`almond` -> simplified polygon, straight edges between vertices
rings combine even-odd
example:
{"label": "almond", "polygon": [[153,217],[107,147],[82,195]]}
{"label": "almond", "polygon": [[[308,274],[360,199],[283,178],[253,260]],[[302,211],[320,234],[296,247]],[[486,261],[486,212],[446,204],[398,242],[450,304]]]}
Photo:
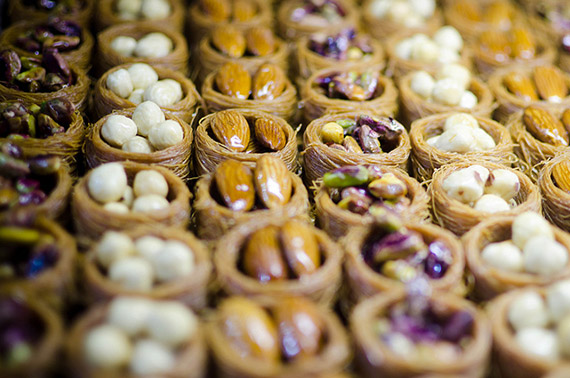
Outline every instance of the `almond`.
{"label": "almond", "polygon": [[456,12],[463,16],[465,18],[471,21],[477,22],[481,21],[481,12],[477,2],[470,0],[466,0],[464,1],[458,1],[453,3],[452,5]]}
{"label": "almond", "polygon": [[241,65],[235,62],[228,62],[223,65],[216,74],[215,79],[216,85],[218,89],[222,94],[235,98],[242,99],[246,99],[249,97],[251,90],[251,77],[248,71]]}
{"label": "almond", "polygon": [[495,1],[490,4],[485,11],[484,18],[486,22],[497,28],[501,30],[507,30],[511,28],[511,20],[514,18],[515,10],[509,2],[505,1]]}
{"label": "almond", "polygon": [[287,266],[282,256],[279,241],[279,228],[276,226],[268,226],[254,232],[250,237],[245,248],[243,256],[243,267],[246,274],[262,282],[285,279],[287,278]]}
{"label": "almond", "polygon": [[223,27],[219,27],[214,30],[212,34],[212,43],[215,48],[225,55],[232,58],[239,58],[244,55],[246,47],[246,41],[244,35],[234,27],[230,25],[224,25]]}
{"label": "almond", "polygon": [[286,143],[286,135],[281,126],[272,120],[268,118],[259,118],[255,121],[255,125],[254,129],[255,133],[255,137],[259,144],[273,151],[277,151],[282,149]]}
{"label": "almond", "polygon": [[318,242],[316,237],[312,230],[306,223],[295,220],[292,220],[285,223],[281,228],[281,243],[283,247],[283,253],[291,270],[298,276],[314,273],[321,264],[320,259],[320,251]]}
{"label": "almond", "polygon": [[252,170],[249,167],[238,161],[229,159],[219,164],[214,174],[214,180],[219,194],[225,205],[233,211],[247,211],[253,208],[255,201],[255,193]]}
{"label": "almond", "polygon": [[547,110],[533,106],[528,106],[523,113],[523,121],[528,131],[537,139],[543,142],[556,146],[568,146],[569,142],[569,136],[561,121],[550,114]]}
{"label": "almond", "polygon": [[204,13],[208,15],[214,21],[218,22],[227,20],[229,18],[231,11],[231,5],[229,0],[200,0],[200,5]]}
{"label": "almond", "polygon": [[538,99],[534,83],[526,76],[520,73],[516,72],[511,72],[504,77],[503,81],[506,88],[512,93],[518,97],[521,97],[525,102],[537,101]]}
{"label": "almond", "polygon": [[241,22],[246,22],[252,19],[256,14],[256,7],[255,3],[251,0],[235,0],[233,10],[234,8],[234,16],[233,14],[234,21]]}
{"label": "almond", "polygon": [[283,206],[288,203],[291,196],[292,188],[292,180],[289,172],[284,162],[278,158],[270,155],[263,155],[257,162],[254,174],[254,181],[257,193],[263,204],[269,209],[277,208]]}
{"label": "almond", "polygon": [[568,89],[566,83],[566,79],[563,73],[557,68],[553,66],[539,66],[534,68],[534,80],[539,94],[542,99],[549,102],[558,103],[567,96]]}
{"label": "almond", "polygon": [[219,325],[223,334],[227,340],[230,347],[234,349],[241,356],[249,356],[267,361],[276,362],[280,359],[280,350],[277,327],[269,314],[260,306],[251,300],[241,297],[232,297],[223,301],[218,308],[219,320]]}
{"label": "almond", "polygon": [[237,152],[243,152],[247,147],[250,140],[250,128],[247,120],[240,112],[233,110],[224,110],[216,113],[212,116],[210,124],[211,129],[218,141],[227,147]]}
{"label": "almond", "polygon": [[296,360],[310,358],[318,354],[324,341],[325,323],[315,304],[304,298],[290,298],[283,298],[273,309],[273,313],[275,321],[279,326],[279,330],[281,345],[281,349],[284,357],[288,360]]}
{"label": "almond", "polygon": [[257,100],[271,100],[276,98],[281,95],[285,87],[287,78],[281,68],[274,64],[267,63],[260,66],[253,79],[253,97]]}
{"label": "almond", "polygon": [[561,119],[562,122],[565,128],[569,133],[570,135],[570,109],[566,109],[563,113]]}
{"label": "almond", "polygon": [[552,176],[557,186],[568,193],[570,193],[570,161],[563,160],[554,166],[552,172]]}
{"label": "almond", "polygon": [[510,51],[510,43],[507,37],[503,32],[492,29],[482,32],[479,38],[479,41],[483,49],[488,51],[488,52],[496,62],[504,62],[509,59]]}
{"label": "almond", "polygon": [[526,59],[530,59],[534,58],[536,50],[536,44],[534,38],[528,29],[521,27],[516,27],[511,30],[511,55],[515,58]]}
{"label": "almond", "polygon": [[265,56],[270,54],[274,52],[276,44],[275,39],[273,33],[269,28],[263,27],[256,27],[248,30],[245,37],[247,42],[247,48],[249,52],[253,55],[258,56]]}

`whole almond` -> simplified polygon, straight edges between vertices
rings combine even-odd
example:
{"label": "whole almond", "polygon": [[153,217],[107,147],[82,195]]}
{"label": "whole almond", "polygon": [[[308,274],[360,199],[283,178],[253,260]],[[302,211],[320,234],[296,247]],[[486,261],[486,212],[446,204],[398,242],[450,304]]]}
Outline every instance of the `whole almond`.
{"label": "whole almond", "polygon": [[256,191],[263,204],[269,209],[281,207],[288,203],[291,197],[292,189],[292,179],[286,165],[283,161],[276,157],[267,154],[258,159],[254,173],[254,180]]}
{"label": "whole almond", "polygon": [[530,59],[534,58],[536,50],[536,44],[532,35],[528,29],[521,27],[516,27],[511,30],[511,55],[515,58],[526,59]]}
{"label": "whole almond", "polygon": [[216,85],[219,91],[223,94],[234,98],[243,99],[247,99],[251,92],[251,77],[248,71],[243,66],[236,62],[228,62],[221,67],[216,74],[215,79]]}
{"label": "whole almond", "polygon": [[272,310],[275,321],[278,325],[282,352],[283,356],[288,360],[296,360],[310,358],[318,354],[324,341],[325,323],[315,304],[304,298],[283,298]]}
{"label": "whole almond", "polygon": [[563,113],[561,119],[562,122],[565,128],[570,135],[570,109],[566,109]]}
{"label": "whole almond", "polygon": [[233,211],[247,211],[254,207],[255,199],[255,191],[252,172],[249,167],[238,161],[230,159],[219,164],[214,174],[214,180],[219,194],[225,205]]}
{"label": "whole almond", "polygon": [[534,80],[539,94],[542,99],[550,102],[557,103],[561,102],[561,100],[567,96],[568,90],[566,83],[566,79],[564,75],[557,67],[551,66],[539,66],[534,68]]}
{"label": "whole almond", "polygon": [[235,14],[233,15],[234,21],[241,22],[245,22],[250,20],[255,17],[256,13],[256,6],[253,0],[235,0],[233,9]]}
{"label": "whole almond", "polygon": [[245,37],[247,42],[247,48],[249,52],[253,55],[258,56],[265,56],[270,54],[274,52],[276,44],[275,39],[273,33],[269,28],[263,27],[255,27],[248,30]]}
{"label": "whole almond", "polygon": [[523,121],[527,129],[534,137],[543,142],[556,146],[568,146],[569,142],[569,136],[561,121],[550,114],[547,110],[533,106],[529,106],[524,110],[523,117]]}
{"label": "whole almond", "polygon": [[279,124],[268,118],[259,118],[255,121],[255,125],[254,129],[255,133],[255,137],[258,143],[267,148],[271,150],[276,151],[281,150],[285,146],[286,142],[286,137],[285,133]]}
{"label": "whole almond", "polygon": [[552,170],[552,176],[555,181],[557,186],[568,193],[570,193],[570,161],[563,160],[554,166]]}
{"label": "whole almond", "polygon": [[254,232],[250,237],[245,248],[242,259],[243,267],[246,274],[262,282],[267,282],[275,280],[287,279],[287,266],[283,258],[279,241],[279,228],[276,226],[268,226]]}
{"label": "whole almond", "polygon": [[299,277],[304,275],[314,273],[321,264],[320,257],[320,250],[317,238],[310,227],[306,223],[295,220],[290,220],[281,227],[281,242],[283,249],[283,253],[291,270]]}
{"label": "whole almond", "polygon": [[211,129],[218,141],[230,149],[239,152],[245,151],[250,140],[250,128],[246,118],[240,113],[234,110],[224,110],[213,114],[210,123]]}
{"label": "whole almond", "polygon": [[212,43],[215,48],[225,55],[232,58],[239,58],[244,55],[246,47],[246,40],[242,33],[234,27],[230,25],[224,25],[223,27],[219,27],[214,30],[212,34]]}
{"label": "whole almond", "polygon": [[227,20],[229,18],[231,11],[231,3],[227,0],[200,0],[200,5],[204,13],[208,15],[214,21],[218,22]]}
{"label": "whole almond", "polygon": [[482,32],[479,38],[479,41],[483,49],[488,51],[492,58],[494,60],[498,62],[504,62],[509,59],[510,47],[510,43],[506,35],[502,32],[497,30],[492,29]]}
{"label": "whole almond", "polygon": [[267,361],[276,362],[280,359],[280,348],[278,332],[276,325],[270,315],[260,306],[251,300],[241,297],[232,297],[223,301],[218,308],[219,319],[219,325],[223,334],[227,340],[230,347],[234,349],[240,356],[248,356]]}
{"label": "whole almond", "polygon": [[274,64],[267,63],[260,66],[253,79],[253,97],[257,100],[271,100],[277,98],[284,90],[286,83],[286,76],[281,68]]}
{"label": "whole almond", "polygon": [[503,81],[506,88],[512,93],[516,96],[522,98],[525,102],[537,101],[538,97],[535,86],[532,80],[525,75],[517,72],[511,72],[504,77]]}
{"label": "whole almond", "polygon": [[486,22],[501,30],[508,30],[511,26],[511,22],[514,17],[515,10],[509,2],[505,1],[495,1],[490,4],[485,11],[484,18]]}
{"label": "whole almond", "polygon": [[455,10],[459,14],[465,18],[469,20],[479,22],[482,18],[480,9],[478,3],[474,1],[470,0],[463,1],[459,1],[455,2],[451,5]]}

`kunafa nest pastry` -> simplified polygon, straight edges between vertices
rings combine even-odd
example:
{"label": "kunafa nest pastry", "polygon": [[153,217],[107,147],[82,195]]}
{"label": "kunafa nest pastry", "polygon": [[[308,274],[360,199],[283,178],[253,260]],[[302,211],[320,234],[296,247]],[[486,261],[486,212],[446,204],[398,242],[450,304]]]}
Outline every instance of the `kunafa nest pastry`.
{"label": "kunafa nest pastry", "polygon": [[22,101],[25,105],[38,104],[57,98],[63,98],[73,103],[77,109],[82,110],[86,109],[90,81],[85,71],[74,64],[67,62],[55,48],[44,49],[41,59],[25,56],[20,56],[15,50],[5,49],[0,52],[2,63],[9,68],[0,73],[0,101]]}
{"label": "kunafa nest pastry", "polygon": [[151,299],[175,300],[197,311],[207,307],[207,290],[212,268],[209,253],[204,244],[188,232],[175,228],[141,226],[125,232],[107,231],[87,252],[83,267],[85,289],[90,302],[101,302],[118,296],[138,295]]}
{"label": "kunafa nest pastry", "polygon": [[[216,372],[218,377],[251,377],[258,378],[281,377],[343,377],[342,371],[351,358],[348,336],[336,315],[330,310],[319,306],[304,298],[292,296],[278,298],[266,296],[249,299],[242,297],[231,297],[223,300],[208,322],[206,328],[208,343],[216,363]],[[235,326],[244,330],[236,336],[232,330]],[[289,349],[287,341],[292,343],[297,347]]]}
{"label": "kunafa nest pastry", "polygon": [[565,231],[570,231],[570,216],[568,210],[570,206],[570,186],[568,181],[569,159],[569,155],[567,151],[558,155],[546,162],[540,171],[538,181],[538,185],[543,199],[542,203],[545,216],[553,223]]}
{"label": "kunafa nest pastry", "polygon": [[[87,71],[91,65],[92,52],[94,45],[94,40],[88,28],[80,25],[73,21],[56,17],[53,17],[46,20],[44,19],[33,22],[26,21],[15,24],[4,30],[0,36],[0,43],[6,48],[12,49],[22,56],[31,56],[41,60],[41,56],[43,48],[60,44],[57,48],[61,53],[61,56],[68,62]],[[47,33],[47,38],[43,38],[42,36],[35,33],[38,28],[45,28]]]}
{"label": "kunafa nest pastry", "polygon": [[[3,342],[2,346],[4,350],[0,372],[5,377],[28,376],[41,377],[48,376],[55,373],[57,367],[58,357],[63,341],[63,327],[60,315],[46,304],[44,300],[29,291],[14,287],[5,287],[0,292],[0,308],[2,308],[2,328],[1,335]],[[30,353],[18,353],[19,350],[26,350]]]}
{"label": "kunafa nest pastry", "polygon": [[459,161],[484,160],[508,166],[517,161],[513,151],[513,144],[508,130],[497,122],[489,118],[478,116],[473,116],[467,113],[444,113],[429,116],[416,120],[411,124],[410,141],[412,146],[411,157],[413,175],[421,182],[431,179],[435,170],[452,162]]}
{"label": "kunafa nest pastry", "polygon": [[43,1],[39,0],[23,1],[10,1],[8,5],[8,13],[11,21],[16,22],[21,20],[36,21],[44,21],[50,16],[56,16],[74,20],[83,26],[88,27],[97,1],[93,0],[53,1]]}
{"label": "kunafa nest pastry", "polygon": [[546,377],[551,372],[568,367],[568,348],[566,342],[568,335],[568,301],[570,290],[570,281],[562,280],[545,287],[527,287],[505,293],[496,298],[487,305],[487,311],[491,321],[493,336],[493,356],[500,374],[525,378]]}
{"label": "kunafa nest pastry", "polygon": [[308,125],[303,137],[304,147],[303,155],[305,182],[310,186],[327,172],[333,169],[348,165],[355,165],[362,164],[398,167],[407,170],[408,158],[411,149],[409,137],[403,126],[392,118],[378,117],[359,112],[351,112],[324,116],[313,121]]}
{"label": "kunafa nest pastry", "polygon": [[570,96],[568,96],[568,88],[570,84],[570,74],[563,72],[557,67],[550,65],[542,65],[534,67],[526,67],[522,66],[510,67],[495,72],[488,80],[489,87],[493,92],[498,105],[493,117],[500,122],[506,123],[511,115],[531,105],[549,109],[570,108]]}
{"label": "kunafa nest pastry", "polygon": [[179,32],[147,22],[138,22],[117,25],[109,27],[97,35],[97,71],[100,75],[116,66],[140,62],[155,66],[161,66],[187,75],[189,71],[188,63],[189,53],[186,41],[183,35]]}
{"label": "kunafa nest pastry", "polygon": [[396,1],[391,1],[387,3],[380,0],[364,0],[362,6],[362,20],[365,30],[379,40],[384,40],[403,29],[410,30],[429,32],[437,30],[442,24],[443,18],[440,10],[436,8],[436,1],[432,0],[428,0],[420,2],[406,1],[402,2]]}
{"label": "kunafa nest pastry", "polygon": [[263,155],[270,154],[281,159],[290,171],[294,172],[298,169],[297,154],[297,144],[296,131],[282,118],[259,110],[238,108],[221,111],[209,115],[201,119],[195,131],[195,158],[194,165],[196,174],[201,175],[211,172],[223,161],[231,158],[246,163],[251,166]]}
{"label": "kunafa nest pastry", "polygon": [[538,213],[530,212],[515,216],[493,217],[482,222],[465,234],[462,239],[467,259],[468,266],[475,279],[474,295],[478,298],[488,300],[504,292],[529,286],[544,286],[565,278],[570,277],[569,253],[570,249],[570,237],[566,233],[551,225]]}
{"label": "kunafa nest pastry", "polygon": [[203,82],[201,91],[205,104],[208,113],[234,108],[253,109],[276,115],[289,121],[295,116],[297,108],[297,92],[292,82],[287,78],[286,74],[277,64],[266,63],[259,67],[254,75],[250,75],[245,66],[238,61],[232,61],[225,64],[216,71],[209,74]]}
{"label": "kunafa nest pastry", "polygon": [[72,213],[74,225],[80,243],[89,245],[92,240],[98,240],[105,230],[125,230],[140,225],[150,225],[157,224],[185,229],[190,219],[190,200],[192,196],[184,181],[166,168],[158,166],[149,166],[139,163],[126,161],[120,162],[106,163],[91,170],[77,182],[74,188],[72,199]]}
{"label": "kunafa nest pastry", "polygon": [[[0,122],[5,126],[12,123],[12,127],[6,127],[5,132],[0,134],[0,142],[6,141],[19,147],[24,157],[31,157],[39,155],[51,155],[58,156],[72,168],[75,168],[76,158],[83,144],[85,135],[85,124],[82,116],[72,103],[64,98],[55,98],[44,102],[25,105],[19,100],[0,103]],[[15,121],[20,118],[19,126]],[[14,135],[27,136],[19,138]]]}
{"label": "kunafa nest pastry", "polygon": [[271,27],[273,20],[273,15],[270,2],[263,0],[223,0],[216,3],[206,0],[200,0],[193,3],[188,10],[188,39],[197,43],[210,33],[214,29],[222,25],[230,24],[240,30],[245,30],[254,27]]}
{"label": "kunafa nest pastry", "polygon": [[123,296],[106,303],[92,307],[77,320],[71,329],[65,345],[67,368],[75,377],[98,377],[102,375],[110,377],[166,376],[174,378],[201,378],[206,376],[207,354],[202,323],[191,309],[176,301],[155,300],[134,296]]}
{"label": "kunafa nest pastry", "polygon": [[477,224],[490,216],[507,215],[518,215],[528,211],[541,212],[541,197],[538,189],[524,173],[506,166],[482,160],[472,160],[452,163],[444,166],[434,172],[432,181],[427,190],[432,199],[432,210],[434,217],[434,222],[461,236]]}
{"label": "kunafa nest pastry", "polygon": [[85,159],[89,168],[93,168],[101,164],[114,161],[130,161],[145,164],[163,166],[185,180],[189,177],[192,152],[193,131],[189,125],[177,117],[168,113],[163,114],[159,106],[151,102],[144,102],[135,108],[116,111],[100,119],[91,127],[84,146]]}
{"label": "kunafa nest pastry", "polygon": [[[202,103],[202,99],[192,81],[179,72],[160,66],[152,66],[141,63],[133,63],[114,67],[104,73],[96,83],[93,92],[93,114],[100,119],[115,110],[134,107],[143,101],[149,100],[157,103],[162,110],[178,117],[188,124],[192,123],[198,108]],[[178,83],[182,93],[174,98],[162,94],[165,90],[164,81],[172,80]],[[127,71],[128,75],[124,74],[123,70]]]}
{"label": "kunafa nest pastry", "polygon": [[274,35],[270,27],[262,26],[252,27],[246,30],[241,30],[232,25],[222,24],[201,40],[198,48],[200,69],[199,80],[203,81],[208,74],[217,70],[229,61],[238,61],[246,68],[250,75],[254,75],[259,68],[265,63],[272,63],[282,68],[284,72],[288,72],[289,64],[288,60],[289,49],[286,43]]}
{"label": "kunafa nest pastry", "polygon": [[133,23],[133,21],[143,21],[154,25],[162,30],[170,29],[179,32],[183,32],[185,13],[184,6],[184,2],[179,0],[161,0],[157,1],[149,0],[145,0],[134,2],[127,0],[97,0],[96,15],[94,19],[96,30],[101,31],[111,26],[128,23]]}
{"label": "kunafa nest pastry", "polygon": [[358,26],[358,12],[354,3],[348,0],[328,0],[324,1],[312,0],[296,0],[280,3],[276,14],[277,22],[277,29],[280,36],[285,40],[292,41],[299,39],[301,37],[310,35],[317,32],[322,32],[328,34],[334,34],[348,28],[354,28]]}
{"label": "kunafa nest pastry", "polygon": [[457,30],[451,26],[446,25],[438,29],[427,34],[414,31],[404,31],[395,34],[386,40],[385,47],[388,57],[388,63],[387,72],[391,72],[394,78],[397,79],[412,71],[424,70],[433,75],[443,64],[458,63],[468,68],[471,68],[471,53],[469,47],[465,45],[463,39]]}
{"label": "kunafa nest pastry", "polygon": [[61,311],[74,293],[75,260],[77,252],[75,240],[59,225],[53,221],[41,216],[25,220],[2,221],[0,225],[0,242],[2,246],[2,263],[4,274],[2,279],[3,287],[13,287],[42,299],[51,307]]}
{"label": "kunafa nest pastry", "polygon": [[467,68],[457,64],[449,64],[441,67],[434,77],[424,71],[417,71],[407,74],[400,79],[398,85],[401,108],[400,114],[405,124],[409,125],[417,119],[440,113],[455,112],[463,112],[490,119],[495,108],[494,97],[486,83],[471,74]]}
{"label": "kunafa nest pastry", "polygon": [[509,119],[506,125],[511,134],[515,144],[514,151],[525,164],[525,173],[535,181],[538,177],[539,173],[545,163],[556,155],[564,152],[568,149],[569,143],[568,127],[570,126],[570,111],[563,108],[557,109],[545,109],[539,106],[531,105],[512,115]]}
{"label": "kunafa nest pastry", "polygon": [[196,231],[200,238],[210,240],[218,239],[232,228],[243,223],[261,218],[276,219],[286,219],[294,217],[308,217],[308,194],[301,180],[297,174],[289,171],[284,163],[277,157],[270,155],[261,155],[253,167],[238,160],[229,159],[220,163],[214,171],[204,176],[197,181],[195,192],[196,196],[193,206]]}
{"label": "kunafa nest pastry", "polygon": [[383,64],[372,65],[364,64],[336,66],[316,71],[305,83],[302,90],[303,118],[307,124],[312,121],[326,114],[350,112],[356,109],[364,113],[368,113],[380,116],[394,116],[398,110],[398,92],[392,80],[382,74]]}
{"label": "kunafa nest pastry", "polygon": [[392,212],[406,221],[422,223],[429,219],[429,197],[419,182],[412,178],[405,172],[397,168],[375,165],[373,166],[344,166],[325,173],[322,183],[316,192],[315,198],[316,214],[318,225],[334,239],[338,239],[347,234],[351,228],[372,224],[379,213]]}
{"label": "kunafa nest pastry", "polygon": [[458,295],[464,295],[466,290],[463,280],[465,261],[462,246],[457,237],[450,232],[434,225],[428,224],[400,223],[392,214],[392,219],[379,219],[375,222],[364,227],[355,227],[340,241],[346,253],[345,266],[348,290],[345,300],[348,306],[355,305],[365,298],[381,293],[388,293],[404,289],[413,279],[424,278],[432,290],[442,292],[451,292]]}
{"label": "kunafa nest pastry", "polygon": [[342,262],[343,254],[341,248],[323,232],[301,219],[287,219],[272,217],[260,217],[234,228],[217,241],[214,254],[214,263],[222,290],[227,294],[251,297],[258,295],[273,297],[286,296],[302,296],[325,306],[331,306],[335,302],[342,279]]}
{"label": "kunafa nest pastry", "polygon": [[490,355],[492,338],[490,322],[485,313],[470,302],[451,294],[436,292],[430,293],[427,285],[418,283],[408,294],[403,289],[378,295],[365,300],[356,306],[350,317],[350,328],[356,342],[356,352],[355,363],[360,374],[364,377],[412,377],[416,376],[443,377],[485,377]]}
{"label": "kunafa nest pastry", "polygon": [[296,69],[299,76],[298,80],[304,80],[309,78],[315,72],[325,68],[338,67],[342,65],[364,63],[368,64],[371,66],[380,65],[379,70],[384,69],[385,54],[381,44],[367,35],[351,29],[346,29],[331,35],[319,33],[300,38],[296,45]]}

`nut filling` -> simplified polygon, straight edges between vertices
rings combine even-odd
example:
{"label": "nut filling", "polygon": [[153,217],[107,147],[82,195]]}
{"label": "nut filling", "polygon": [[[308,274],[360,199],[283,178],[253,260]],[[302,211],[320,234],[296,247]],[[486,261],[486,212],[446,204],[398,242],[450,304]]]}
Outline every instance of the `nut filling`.
{"label": "nut filling", "polygon": [[322,33],[316,33],[311,36],[308,45],[310,50],[324,57],[341,61],[351,61],[366,60],[373,52],[373,48],[370,43],[370,37],[358,34],[354,29],[347,29],[334,36],[328,36]]}
{"label": "nut filling", "polygon": [[341,21],[346,14],[346,11],[336,2],[332,0],[304,0],[303,5],[292,10],[290,16],[290,20],[301,25],[308,25],[320,27],[325,27],[331,24]]}

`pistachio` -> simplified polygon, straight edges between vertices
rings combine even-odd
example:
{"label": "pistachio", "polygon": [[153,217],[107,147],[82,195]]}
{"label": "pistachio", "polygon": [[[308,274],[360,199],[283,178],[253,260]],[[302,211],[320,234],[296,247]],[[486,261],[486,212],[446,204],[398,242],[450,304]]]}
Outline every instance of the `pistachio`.
{"label": "pistachio", "polygon": [[278,151],[284,148],[287,140],[285,133],[279,124],[268,118],[263,117],[256,120],[254,128],[256,140],[264,147],[269,149],[273,151]]}
{"label": "pistachio", "polygon": [[5,81],[11,83],[15,77],[19,74],[22,68],[22,64],[20,59],[18,55],[15,51],[11,50],[3,50],[0,54],[0,81]]}
{"label": "pistachio", "polygon": [[349,187],[342,190],[341,195],[342,199],[338,203],[339,208],[350,211],[354,213],[362,215],[368,212],[369,208],[372,203],[372,199],[367,195],[366,191],[362,192],[360,188]]}
{"label": "pistachio", "polygon": [[325,334],[325,326],[324,321],[318,312],[316,305],[304,298],[287,298],[280,301],[273,309],[274,318],[278,324],[282,354],[288,360],[302,360],[316,355],[320,350],[324,342]]}
{"label": "pistachio", "polygon": [[363,153],[363,152],[360,146],[356,140],[351,136],[345,136],[343,140],[342,145],[346,148],[348,152],[353,153]]}
{"label": "pistachio", "polygon": [[324,143],[328,143],[343,144],[344,134],[344,130],[342,126],[335,122],[329,122],[322,126],[320,134]]}
{"label": "pistachio", "polygon": [[381,145],[378,139],[381,136],[367,125],[362,125],[358,130],[358,138],[360,142],[360,146],[362,147],[363,152],[368,153],[381,153],[382,151]]}
{"label": "pistachio", "polygon": [[212,117],[211,122],[211,128],[218,141],[227,147],[237,152],[242,152],[247,148],[250,138],[250,129],[247,120],[240,112],[233,110],[226,110],[215,113]]}
{"label": "pistachio", "polygon": [[255,198],[255,192],[252,172],[250,168],[243,164],[235,160],[226,160],[218,166],[214,174],[214,179],[218,191],[225,205],[233,211],[248,211],[254,206]]}
{"label": "pistachio", "polygon": [[32,245],[38,242],[42,235],[40,232],[34,229],[12,226],[2,226],[0,229],[0,240],[3,244],[6,243],[10,243]]}
{"label": "pistachio", "polygon": [[215,79],[216,86],[221,93],[228,96],[240,99],[246,99],[250,96],[251,88],[251,77],[248,71],[243,66],[236,62],[228,62],[222,66],[216,74]]}
{"label": "pistachio", "polygon": [[406,184],[392,173],[386,173],[380,178],[373,181],[368,185],[368,189],[371,194],[378,198],[390,200],[393,200],[406,195],[407,193],[407,188]]}
{"label": "pistachio", "polygon": [[367,168],[362,166],[343,166],[345,167],[338,168],[332,171],[325,173],[323,177],[323,181],[326,186],[330,188],[342,188],[350,186],[358,186],[367,183],[369,179],[369,173]]}
{"label": "pistachio", "polygon": [[291,175],[283,161],[276,157],[269,155],[264,155],[258,159],[254,173],[254,180],[257,193],[264,205],[269,209],[277,208],[283,206],[288,203],[293,189]]}
{"label": "pistachio", "polygon": [[31,172],[35,174],[42,175],[48,175],[56,173],[59,169],[61,165],[61,160],[58,156],[42,155],[37,155],[28,161]]}
{"label": "pistachio", "polygon": [[416,232],[403,229],[395,232],[390,233],[378,241],[371,245],[367,260],[374,264],[380,264],[386,261],[405,258],[415,253],[423,250],[427,251],[427,247],[423,240],[422,236]]}
{"label": "pistachio", "polygon": [[248,299],[239,297],[232,297],[222,302],[219,307],[218,311],[220,319],[219,325],[231,348],[232,348],[243,357],[247,356],[271,362],[277,362],[280,357],[278,336],[278,332],[269,314],[261,307],[254,302]]}
{"label": "pistachio", "polygon": [[212,44],[221,52],[231,58],[239,58],[244,55],[246,47],[246,41],[243,35],[234,27],[230,25],[225,25],[214,30],[212,34]]}
{"label": "pistachio", "polygon": [[280,96],[285,88],[287,79],[284,72],[278,65],[267,63],[259,67],[253,78],[253,97],[257,100],[272,100]]}
{"label": "pistachio", "polygon": [[292,220],[285,223],[281,228],[281,243],[283,247],[283,253],[288,264],[291,269],[296,276],[301,276],[315,272],[320,265],[320,252],[318,242],[313,232],[305,223],[296,220]]}
{"label": "pistachio", "polygon": [[243,268],[245,273],[264,283],[276,280],[282,280],[287,278],[287,266],[282,256],[279,241],[279,228],[275,226],[268,226],[254,232],[250,237],[246,245],[243,255]]}

